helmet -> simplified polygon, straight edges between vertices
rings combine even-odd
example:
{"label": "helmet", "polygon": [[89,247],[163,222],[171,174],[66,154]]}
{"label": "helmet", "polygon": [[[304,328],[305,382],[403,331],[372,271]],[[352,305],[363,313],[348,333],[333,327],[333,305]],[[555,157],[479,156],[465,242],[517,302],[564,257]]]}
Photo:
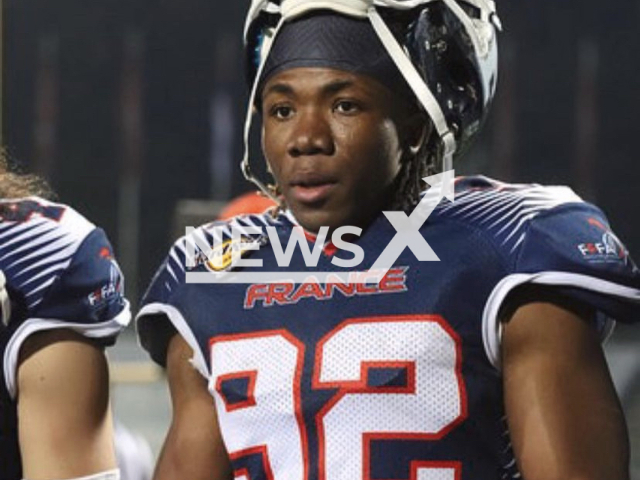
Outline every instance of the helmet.
{"label": "helmet", "polygon": [[497,48],[496,31],[501,29],[493,0],[253,0],[247,16],[244,32],[247,76],[252,87],[245,129],[245,155],[242,166],[246,177],[264,189],[263,185],[253,177],[249,168],[247,142],[255,96],[262,69],[273,41],[284,23],[315,10],[332,10],[341,14],[358,18],[368,18],[382,43],[433,123],[439,138],[442,166],[442,170],[451,170],[454,156],[460,155],[480,128],[495,93],[497,77]]}

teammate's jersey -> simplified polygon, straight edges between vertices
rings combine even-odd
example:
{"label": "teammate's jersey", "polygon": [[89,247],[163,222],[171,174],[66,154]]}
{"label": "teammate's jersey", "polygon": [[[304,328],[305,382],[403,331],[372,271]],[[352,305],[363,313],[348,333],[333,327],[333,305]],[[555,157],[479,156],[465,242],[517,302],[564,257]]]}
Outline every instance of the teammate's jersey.
{"label": "teammate's jersey", "polygon": [[[404,249],[381,283],[352,283],[365,274],[328,278],[335,283],[320,284],[321,272],[346,272],[330,262],[335,258],[352,259],[354,254],[325,247],[316,268],[305,267],[300,247],[294,252],[288,272],[308,272],[307,281],[269,283],[263,278],[250,284],[206,283],[209,270],[225,267],[230,240],[207,258],[197,249],[211,243],[214,236],[227,238],[232,226],[275,226],[281,246],[266,235],[248,232],[260,249],[245,252],[245,260],[262,260],[262,267],[244,267],[242,271],[258,275],[278,270],[274,253],[285,249],[294,225],[291,215],[235,217],[229,224],[208,224],[175,244],[146,293],[138,324],[142,344],[157,362],[164,363],[170,330],[167,319],[194,349],[193,363],[209,381],[223,436],[237,479],[335,480],[384,479],[493,480],[518,476],[509,440],[502,397],[498,310],[510,291],[525,282],[559,288],[563,294],[592,306],[599,313],[592,323],[605,335],[609,319],[632,322],[640,310],[640,274],[600,210],[584,202],[568,188],[503,184],[480,176],[457,180],[455,202],[441,201],[419,230],[440,261],[419,261],[409,247]],[[395,237],[397,231],[382,214],[354,241],[365,253],[359,272],[367,270]]]}
{"label": "teammate's jersey", "polygon": [[0,479],[5,480],[22,479],[21,465],[17,437],[16,387],[17,383],[17,366],[20,349],[26,339],[35,332],[60,328],[71,329],[104,345],[112,344],[117,334],[128,324],[130,317],[129,306],[123,295],[123,277],[113,255],[111,246],[104,233],[68,206],[51,202],[35,197],[20,199],[0,200],[0,270],[7,296],[0,325],[0,356],[2,368],[0,374]]}

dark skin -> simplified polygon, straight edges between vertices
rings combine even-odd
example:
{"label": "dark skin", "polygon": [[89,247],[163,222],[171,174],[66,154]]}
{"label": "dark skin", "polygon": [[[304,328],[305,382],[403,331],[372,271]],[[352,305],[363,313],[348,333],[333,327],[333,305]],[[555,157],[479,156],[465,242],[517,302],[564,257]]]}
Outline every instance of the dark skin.
{"label": "dark skin", "polygon": [[[262,100],[264,152],[288,206],[305,229],[316,233],[322,225],[333,229],[346,224],[365,228],[390,202],[402,156],[418,147],[426,136],[425,123],[394,103],[395,96],[375,80],[339,70],[298,68],[285,71],[273,77],[266,83]],[[503,313],[502,366],[506,412],[514,450],[521,473],[526,480],[628,480],[628,445],[625,423],[600,346],[600,340],[590,321],[594,312],[579,305],[539,290],[526,290],[512,295]],[[155,479],[184,478],[226,480],[231,477],[228,455],[225,451],[215,412],[204,381],[187,361],[193,352],[181,337],[175,336],[170,345],[167,360],[174,410],[174,418],[156,473]]]}
{"label": "dark skin", "polygon": [[328,68],[294,68],[273,76],[264,86],[262,98],[263,133],[263,150],[287,205],[304,228],[315,233],[324,225],[331,230],[346,224],[364,228],[390,203],[393,193],[393,182],[400,169],[403,153],[408,149],[415,149],[425,137],[426,127],[423,117],[410,113],[409,107],[385,87],[370,77]]}

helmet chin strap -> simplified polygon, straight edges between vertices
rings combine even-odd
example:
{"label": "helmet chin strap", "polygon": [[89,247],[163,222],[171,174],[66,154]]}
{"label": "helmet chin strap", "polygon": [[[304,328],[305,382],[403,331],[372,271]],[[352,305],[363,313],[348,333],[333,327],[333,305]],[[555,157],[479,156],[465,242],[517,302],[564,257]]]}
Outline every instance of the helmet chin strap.
{"label": "helmet chin strap", "polygon": [[252,173],[250,164],[249,139],[254,111],[254,105],[259,81],[267,58],[273,42],[282,26],[284,25],[286,18],[282,15],[275,29],[271,32],[265,32],[263,42],[261,49],[260,60],[256,73],[250,94],[243,132],[244,150],[243,158],[241,164],[241,169],[245,178],[255,184],[260,190],[277,204],[282,202],[277,198],[269,188]]}
{"label": "helmet chin strap", "polygon": [[452,170],[452,159],[457,147],[454,135],[449,129],[443,112],[435,97],[389,29],[375,7],[371,6],[368,11],[368,16],[373,27],[382,43],[421,104],[431,119],[444,147],[442,162],[442,171]]}

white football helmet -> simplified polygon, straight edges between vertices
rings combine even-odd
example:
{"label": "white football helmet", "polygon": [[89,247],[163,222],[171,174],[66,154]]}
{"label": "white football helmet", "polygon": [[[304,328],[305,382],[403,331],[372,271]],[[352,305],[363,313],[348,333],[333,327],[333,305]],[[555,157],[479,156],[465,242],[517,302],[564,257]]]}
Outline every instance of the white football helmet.
{"label": "white football helmet", "polygon": [[433,123],[441,144],[443,172],[451,169],[454,156],[459,155],[479,130],[495,93],[498,65],[496,32],[501,29],[493,0],[253,0],[246,19],[244,35],[248,77],[252,86],[245,126],[245,152],[242,164],[244,176],[268,193],[264,185],[252,174],[249,162],[248,139],[256,94],[261,73],[272,44],[284,23],[315,10],[332,10],[343,15],[369,19],[379,38]]}

